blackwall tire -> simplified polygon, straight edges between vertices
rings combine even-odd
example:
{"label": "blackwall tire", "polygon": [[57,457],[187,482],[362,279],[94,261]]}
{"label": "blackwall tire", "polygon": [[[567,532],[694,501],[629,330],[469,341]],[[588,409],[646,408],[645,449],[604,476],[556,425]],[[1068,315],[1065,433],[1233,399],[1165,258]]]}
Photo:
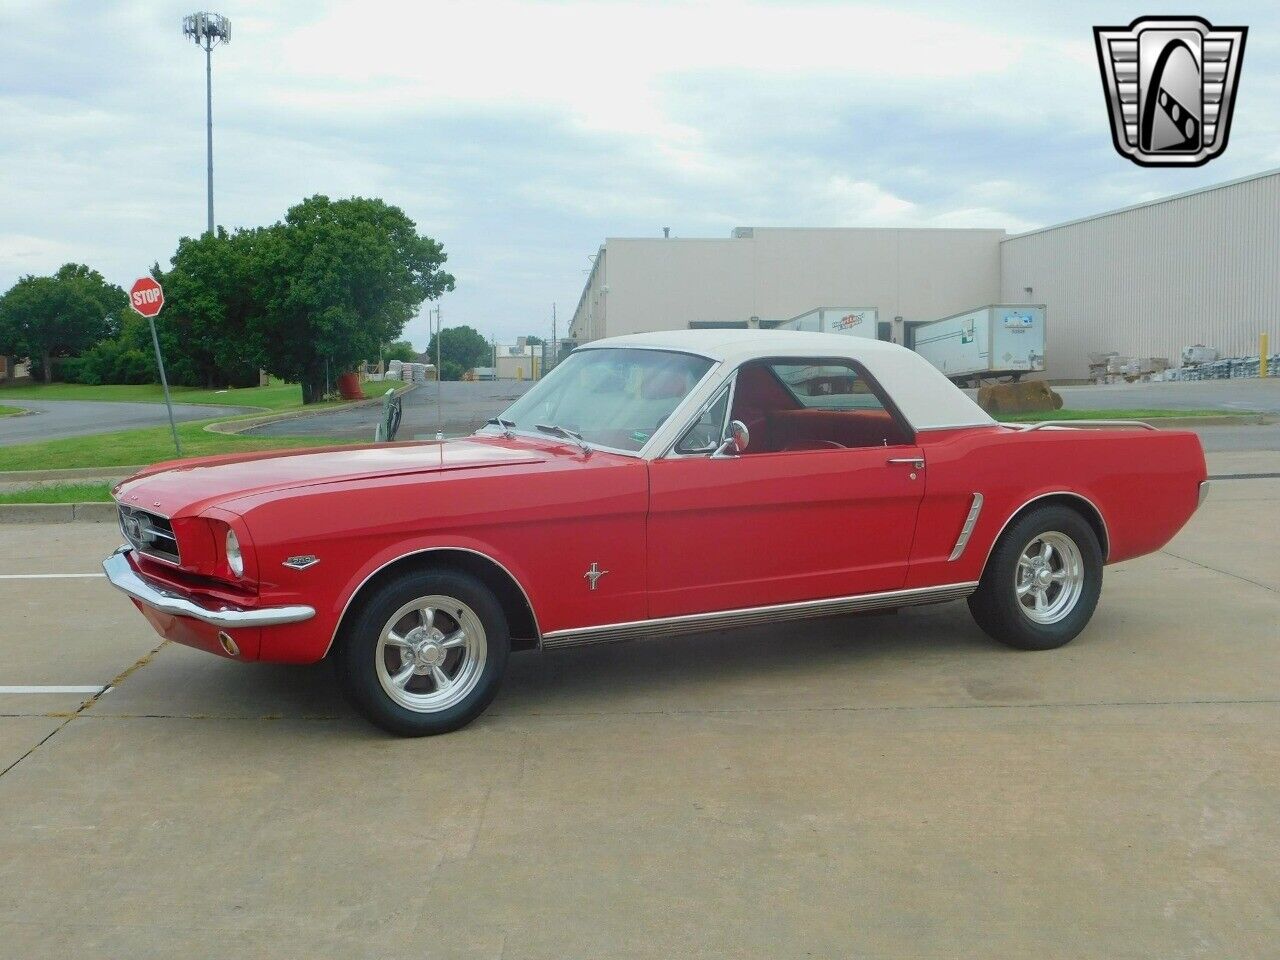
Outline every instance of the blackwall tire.
{"label": "blackwall tire", "polygon": [[995,544],[976,592],[967,600],[974,619],[990,637],[1015,648],[1029,650],[1046,650],[1060,647],[1075,638],[1090,621],[1102,590],[1103,558],[1097,535],[1087,520],[1072,508],[1056,504],[1035,508],[1009,526]]}
{"label": "blackwall tire", "polygon": [[388,579],[365,596],[344,623],[335,648],[335,668],[341,689],[352,706],[372,723],[393,734],[410,737],[447,733],[466,725],[484,711],[499,689],[510,647],[509,627],[499,601],[485,584],[469,574],[444,570],[407,570]]}

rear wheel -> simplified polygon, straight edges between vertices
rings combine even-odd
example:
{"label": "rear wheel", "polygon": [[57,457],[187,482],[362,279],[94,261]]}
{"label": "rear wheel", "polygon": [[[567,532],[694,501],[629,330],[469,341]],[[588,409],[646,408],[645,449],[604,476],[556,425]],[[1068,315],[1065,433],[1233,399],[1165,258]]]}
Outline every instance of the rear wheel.
{"label": "rear wheel", "polygon": [[484,710],[496,694],[505,666],[510,644],[507,620],[495,596],[483,583],[470,575],[447,571],[409,571],[394,576],[374,590],[344,624],[334,661],[339,681],[349,701],[362,715],[384,730],[403,736],[420,736],[448,732],[469,723]]}
{"label": "rear wheel", "polygon": [[969,599],[969,608],[980,627],[993,638],[1018,649],[1045,650],[1062,646],[1079,634],[1091,619],[1101,591],[1103,562],[1099,541],[1092,527],[1076,510],[1058,504],[1036,508],[1010,525],[995,544],[977,590]]}

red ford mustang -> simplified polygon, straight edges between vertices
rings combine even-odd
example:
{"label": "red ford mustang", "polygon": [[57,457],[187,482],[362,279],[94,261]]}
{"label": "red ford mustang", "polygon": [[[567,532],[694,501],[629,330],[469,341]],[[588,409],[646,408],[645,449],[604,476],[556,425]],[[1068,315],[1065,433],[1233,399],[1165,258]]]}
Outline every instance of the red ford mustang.
{"label": "red ford mustang", "polygon": [[496,694],[510,651],[560,647],[966,599],[985,632],[1012,647],[1043,650],[1066,644],[1086,626],[1100,597],[1103,565],[1158,550],[1187,522],[1203,494],[1207,468],[1196,436],[1124,423],[1101,429],[999,425],[918,355],[894,345],[840,336],[778,331],[686,331],[600,340],[577,350],[486,428],[470,438],[207,458],[156,465],[116,487],[125,545],[103,567],[163,637],[227,657],[295,663],[332,659],[347,696],[369,720],[399,735],[432,734],[459,728],[480,714]]}

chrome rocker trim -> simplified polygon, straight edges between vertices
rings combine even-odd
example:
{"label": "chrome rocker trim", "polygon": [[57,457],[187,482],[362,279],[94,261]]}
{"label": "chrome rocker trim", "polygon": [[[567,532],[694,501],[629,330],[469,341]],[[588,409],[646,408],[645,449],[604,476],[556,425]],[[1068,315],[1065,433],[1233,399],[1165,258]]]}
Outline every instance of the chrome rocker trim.
{"label": "chrome rocker trim", "polygon": [[599,643],[652,638],[658,636],[753,625],[763,623],[831,616],[913,605],[944,602],[967,597],[977,589],[978,581],[931,587],[917,588],[680,616],[555,631],[543,635],[542,645],[545,650]]}
{"label": "chrome rocker trim", "polygon": [[106,559],[102,564],[105,575],[113,586],[145,605],[166,614],[193,618],[220,628],[240,628],[278,625],[305,621],[315,616],[313,607],[301,605],[250,609],[223,608],[215,610],[203,606],[188,598],[156,586],[133,569],[127,555],[134,548],[122,547]]}

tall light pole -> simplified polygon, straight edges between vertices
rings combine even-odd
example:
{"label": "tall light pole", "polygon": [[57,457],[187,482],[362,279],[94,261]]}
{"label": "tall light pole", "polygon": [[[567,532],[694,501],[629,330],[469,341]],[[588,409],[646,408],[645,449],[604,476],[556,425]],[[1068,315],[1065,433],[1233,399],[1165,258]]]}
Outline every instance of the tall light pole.
{"label": "tall light pole", "polygon": [[213,235],[215,228],[213,202],[213,168],[211,51],[218,43],[229,43],[229,19],[219,14],[206,12],[197,12],[183,18],[183,34],[193,40],[198,47],[203,47],[206,54],[206,116],[207,138],[207,197],[208,233]]}

